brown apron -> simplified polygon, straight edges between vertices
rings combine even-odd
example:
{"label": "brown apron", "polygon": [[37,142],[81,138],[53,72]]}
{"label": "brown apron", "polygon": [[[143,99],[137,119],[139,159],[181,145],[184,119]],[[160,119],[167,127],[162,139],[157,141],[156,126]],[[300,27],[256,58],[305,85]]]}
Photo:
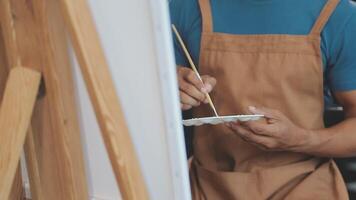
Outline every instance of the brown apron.
{"label": "brown apron", "polygon": [[[202,74],[213,75],[217,80],[217,85],[211,95],[220,115],[229,115],[245,113],[248,106],[261,106],[279,110],[291,119],[295,124],[308,129],[318,129],[323,128],[323,71],[320,44],[320,35],[324,26],[338,4],[340,0],[329,0],[321,13],[309,35],[237,35],[213,32],[212,16],[209,0],[199,0],[202,16],[203,27],[201,44],[200,69]],[[345,184],[337,167],[332,159],[320,158],[298,153],[288,152],[266,152],[244,141],[223,125],[214,126],[206,125],[195,128],[194,149],[194,156],[190,170],[193,198],[197,200],[204,199],[221,200],[262,200],[266,199],[319,200],[340,200],[348,199]],[[194,117],[211,116],[211,109],[204,105],[194,110]]]}

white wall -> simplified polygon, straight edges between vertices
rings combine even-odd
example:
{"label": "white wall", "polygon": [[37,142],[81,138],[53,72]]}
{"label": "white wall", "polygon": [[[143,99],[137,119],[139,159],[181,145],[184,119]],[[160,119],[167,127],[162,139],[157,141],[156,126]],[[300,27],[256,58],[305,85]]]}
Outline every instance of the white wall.
{"label": "white wall", "polygon": [[[183,132],[180,122],[181,118],[180,114],[174,63],[166,0],[99,0],[89,0],[113,77],[134,142],[141,165],[144,166],[143,172],[152,200],[179,200],[190,199],[187,166],[185,155]],[[78,98],[80,109],[80,118],[90,186],[90,191],[92,199],[120,200],[120,196],[93,111],[77,65],[75,69]]]}

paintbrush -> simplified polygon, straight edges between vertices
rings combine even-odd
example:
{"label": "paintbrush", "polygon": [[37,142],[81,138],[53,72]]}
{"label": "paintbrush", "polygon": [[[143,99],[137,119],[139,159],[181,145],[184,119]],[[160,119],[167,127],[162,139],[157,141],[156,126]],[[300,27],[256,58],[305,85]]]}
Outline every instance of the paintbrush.
{"label": "paintbrush", "polygon": [[[175,26],[175,25],[172,24],[172,28],[186,56],[192,68],[196,75],[203,84],[204,84],[202,79],[191,57],[180,35],[178,31]],[[216,117],[220,117],[219,116],[214,105],[210,96],[208,93],[205,93],[206,97],[208,100],[209,104],[211,107]]]}

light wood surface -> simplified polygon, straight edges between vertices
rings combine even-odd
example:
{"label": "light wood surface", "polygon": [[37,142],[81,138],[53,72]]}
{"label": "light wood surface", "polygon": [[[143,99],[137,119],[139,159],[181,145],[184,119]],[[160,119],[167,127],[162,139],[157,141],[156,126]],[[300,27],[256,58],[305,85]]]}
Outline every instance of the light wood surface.
{"label": "light wood surface", "polygon": [[2,29],[2,34],[4,42],[4,48],[6,55],[7,66],[4,67],[9,68],[11,68],[17,66],[21,66],[19,54],[17,46],[16,39],[15,24],[13,18],[14,17],[12,14],[11,10],[10,1],[8,0],[0,0],[0,25]]}
{"label": "light wood surface", "polygon": [[[0,27],[0,102],[1,102],[7,79],[9,71],[7,60],[7,58],[5,48],[5,43],[4,39],[1,24]],[[0,14],[0,18],[1,20],[1,16]]]}
{"label": "light wood surface", "polygon": [[[32,123],[32,128],[34,147],[34,151],[36,154],[37,163],[26,163],[29,165],[37,167],[40,174],[39,180],[31,180],[41,185],[42,193],[44,199],[59,200],[76,200],[89,199],[88,195],[81,141],[74,95],[72,71],[68,54],[68,50],[66,34],[62,18],[60,14],[59,5],[57,0],[0,0],[1,23],[3,28],[8,61],[13,65],[20,63],[27,67],[41,71],[44,77],[45,95],[36,102]],[[34,162],[36,159],[27,159],[27,161]],[[29,176],[32,178],[39,176]]]}
{"label": "light wood surface", "polygon": [[106,59],[102,50],[89,8],[85,0],[60,0],[65,18],[69,27],[72,41],[81,69],[96,115],[113,168],[123,199],[132,200],[142,200],[149,199],[148,194],[131,138],[128,130],[122,110],[119,103]]}
{"label": "light wood surface", "polygon": [[[0,24],[0,101],[1,103],[2,99],[7,78],[8,78],[9,68],[10,68],[7,62],[7,58],[5,48],[5,46],[2,28],[1,25],[1,21]],[[19,163],[17,172],[15,176],[10,194],[10,199],[13,200],[22,200],[23,195],[23,188],[21,170],[20,163]],[[0,22],[2,18],[0,13]]]}
{"label": "light wood surface", "polygon": [[18,166],[21,153],[31,119],[32,113],[37,95],[39,85],[41,76],[40,73],[33,70],[20,67],[17,67],[12,69],[9,75],[0,109],[0,139],[1,137],[0,146],[0,199],[8,199]]}
{"label": "light wood surface", "polygon": [[38,160],[41,160],[37,157],[36,148],[33,132],[32,131],[32,127],[29,127],[24,147],[27,171],[28,172],[31,195],[32,200],[45,200],[43,191],[42,190],[41,181],[41,177],[38,164]]}

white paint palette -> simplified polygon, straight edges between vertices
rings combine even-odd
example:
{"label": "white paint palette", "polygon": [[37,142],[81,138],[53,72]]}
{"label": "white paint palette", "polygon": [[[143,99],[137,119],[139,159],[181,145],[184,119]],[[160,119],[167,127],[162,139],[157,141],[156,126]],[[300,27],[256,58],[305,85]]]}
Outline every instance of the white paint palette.
{"label": "white paint palette", "polygon": [[215,125],[223,123],[233,122],[242,121],[255,121],[260,119],[265,116],[263,115],[234,115],[230,116],[226,116],[212,117],[199,118],[195,118],[187,120],[183,120],[183,125],[188,126],[200,126],[206,124],[210,124]]}

